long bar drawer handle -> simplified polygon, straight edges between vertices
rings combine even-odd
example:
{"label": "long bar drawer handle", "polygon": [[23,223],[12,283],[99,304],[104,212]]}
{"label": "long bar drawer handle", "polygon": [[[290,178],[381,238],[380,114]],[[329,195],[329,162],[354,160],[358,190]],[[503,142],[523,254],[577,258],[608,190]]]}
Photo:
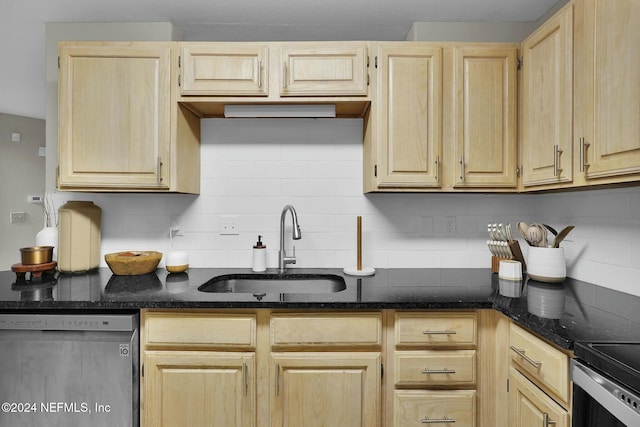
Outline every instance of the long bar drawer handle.
{"label": "long bar drawer handle", "polygon": [[435,369],[433,370],[426,368],[422,370],[423,375],[424,374],[455,374],[456,372],[455,370],[451,370],[446,368],[442,369]]}
{"label": "long bar drawer handle", "polygon": [[448,330],[435,331],[427,330],[423,331],[423,334],[426,335],[454,335],[458,333],[454,330],[452,330],[446,329]]}
{"label": "long bar drawer handle", "polygon": [[425,418],[421,420],[421,423],[426,424],[448,423],[455,423],[456,421],[455,419],[451,419],[446,416],[445,415],[443,419],[431,419],[426,416],[425,417]]}
{"label": "long bar drawer handle", "polygon": [[515,352],[526,361],[537,369],[542,365],[542,362],[536,361],[535,361],[529,357],[525,354],[525,350],[516,348],[516,347],[512,345],[511,344],[510,349]]}

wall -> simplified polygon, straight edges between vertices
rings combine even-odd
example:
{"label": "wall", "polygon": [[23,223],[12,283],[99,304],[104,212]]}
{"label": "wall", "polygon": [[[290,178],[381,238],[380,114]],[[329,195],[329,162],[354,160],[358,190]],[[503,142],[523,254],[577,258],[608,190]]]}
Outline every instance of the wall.
{"label": "wall", "polygon": [[[27,195],[44,195],[45,158],[39,155],[39,148],[45,146],[45,120],[0,113],[0,242],[0,270],[9,270],[12,264],[20,262],[20,255],[19,248],[34,245],[36,233],[43,227],[44,223],[42,205],[27,203]],[[26,223],[9,223],[10,212],[27,212]],[[21,142],[12,142],[13,132],[21,133]]]}
{"label": "wall", "polygon": [[[378,268],[395,267],[434,267],[455,268],[490,267],[490,254],[486,247],[488,222],[545,222],[559,229],[569,223],[577,226],[565,242],[570,276],[637,295],[640,290],[634,288],[639,271],[640,213],[640,189],[597,190],[571,193],[516,195],[462,194],[362,194],[362,168],[361,119],[297,119],[208,119],[202,121],[202,185],[200,196],[135,194],[127,195],[71,195],[75,198],[94,200],[103,210],[103,252],[155,249],[166,252],[172,248],[188,251],[192,267],[250,267],[251,249],[259,233],[268,247],[268,266],[275,267],[277,262],[279,220],[282,207],[291,203],[297,210],[303,237],[295,243],[299,267],[342,267],[356,264],[356,215],[363,215],[364,263]],[[240,235],[219,235],[221,215],[238,215]],[[442,219],[448,215],[456,218],[456,237],[444,237]],[[172,242],[169,238],[169,224],[177,219],[182,229]],[[289,230],[286,239],[289,251],[293,242]],[[71,196],[65,193],[57,196],[60,203]]]}

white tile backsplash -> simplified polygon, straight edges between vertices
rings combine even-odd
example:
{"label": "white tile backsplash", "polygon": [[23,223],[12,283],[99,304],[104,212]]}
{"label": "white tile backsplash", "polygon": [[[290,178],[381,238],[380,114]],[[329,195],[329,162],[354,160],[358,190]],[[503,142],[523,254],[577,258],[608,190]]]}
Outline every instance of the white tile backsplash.
{"label": "white tile backsplash", "polygon": [[[640,189],[607,189],[568,193],[507,195],[499,194],[362,194],[362,120],[356,119],[202,119],[201,174],[201,195],[107,194],[56,194],[57,206],[69,199],[92,200],[103,209],[102,249],[104,253],[122,250],[157,250],[168,253],[172,248],[187,251],[192,267],[250,267],[253,247],[259,233],[267,246],[268,267],[277,266],[280,212],[287,203],[296,207],[303,234],[302,240],[296,241],[297,267],[341,267],[354,265],[356,258],[356,215],[363,215],[364,264],[379,268],[399,267],[472,268],[490,267],[490,254],[486,247],[488,222],[500,222],[545,222],[559,229],[568,224],[577,225],[565,243],[569,276],[640,296]],[[239,215],[240,235],[223,236],[219,234],[221,215]],[[443,219],[446,215],[456,217],[456,237],[443,237]],[[169,226],[174,216],[179,216],[182,227],[177,237],[169,239]],[[286,239],[288,251],[293,243],[288,232]]]}

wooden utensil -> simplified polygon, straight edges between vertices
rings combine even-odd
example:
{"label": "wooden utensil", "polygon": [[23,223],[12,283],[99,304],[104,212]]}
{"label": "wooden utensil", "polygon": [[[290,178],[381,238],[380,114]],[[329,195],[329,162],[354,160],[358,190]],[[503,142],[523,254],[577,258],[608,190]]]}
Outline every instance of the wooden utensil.
{"label": "wooden utensil", "polygon": [[570,225],[561,230],[557,235],[554,240],[552,248],[558,248],[560,244],[564,239],[575,227],[576,226]]}

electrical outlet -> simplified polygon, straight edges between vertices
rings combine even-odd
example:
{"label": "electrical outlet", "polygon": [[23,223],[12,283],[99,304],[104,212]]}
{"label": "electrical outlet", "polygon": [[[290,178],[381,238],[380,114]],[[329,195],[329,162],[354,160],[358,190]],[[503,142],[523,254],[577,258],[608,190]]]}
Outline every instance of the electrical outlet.
{"label": "electrical outlet", "polygon": [[220,235],[239,235],[239,220],[238,216],[232,215],[224,215],[220,217]]}
{"label": "electrical outlet", "polygon": [[444,231],[443,235],[449,237],[455,236],[456,234],[456,218],[454,217],[445,217],[444,220]]}
{"label": "electrical outlet", "polygon": [[26,222],[26,212],[10,212],[10,223],[22,223]]}

